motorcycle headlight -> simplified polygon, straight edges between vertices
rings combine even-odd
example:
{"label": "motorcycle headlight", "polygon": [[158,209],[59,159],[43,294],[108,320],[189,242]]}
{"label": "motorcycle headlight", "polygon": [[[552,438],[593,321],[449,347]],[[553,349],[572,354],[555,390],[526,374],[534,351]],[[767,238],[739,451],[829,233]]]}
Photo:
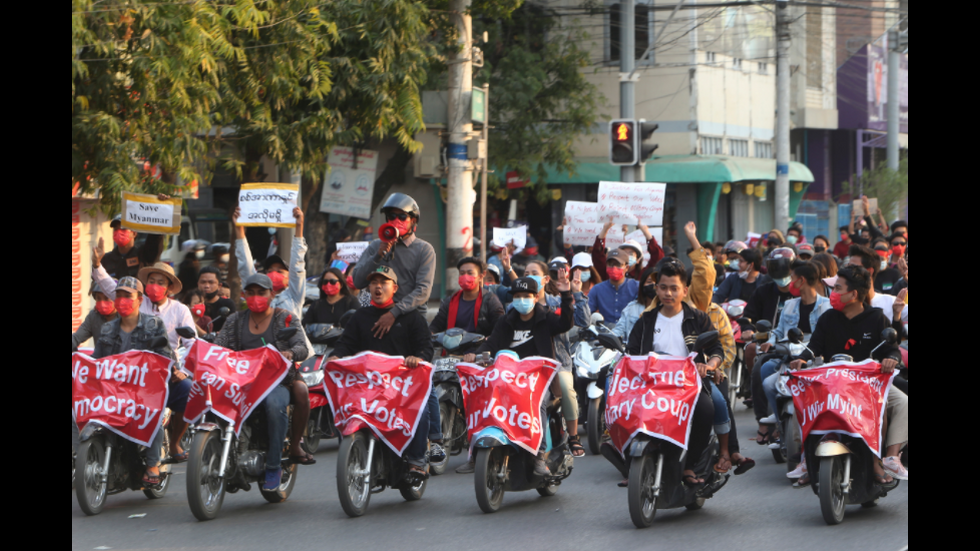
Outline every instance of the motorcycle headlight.
{"label": "motorcycle headlight", "polygon": [[304,374],[303,379],[305,383],[308,387],[313,387],[318,386],[322,384],[324,380],[325,372],[322,370],[316,372]]}
{"label": "motorcycle headlight", "polygon": [[583,378],[587,379],[592,377],[591,376],[589,372],[586,368],[582,366],[578,366],[578,377]]}

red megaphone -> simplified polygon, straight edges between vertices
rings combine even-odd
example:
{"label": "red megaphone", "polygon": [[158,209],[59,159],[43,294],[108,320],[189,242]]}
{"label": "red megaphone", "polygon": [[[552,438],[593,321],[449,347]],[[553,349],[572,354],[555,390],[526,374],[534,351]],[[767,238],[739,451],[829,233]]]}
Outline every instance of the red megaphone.
{"label": "red megaphone", "polygon": [[392,224],[388,223],[379,228],[379,237],[382,242],[388,244],[396,242],[400,236],[399,230]]}

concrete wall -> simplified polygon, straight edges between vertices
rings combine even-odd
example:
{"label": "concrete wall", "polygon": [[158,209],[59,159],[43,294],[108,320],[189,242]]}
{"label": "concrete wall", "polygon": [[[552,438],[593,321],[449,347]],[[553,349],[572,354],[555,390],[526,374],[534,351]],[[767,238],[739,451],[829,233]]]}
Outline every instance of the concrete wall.
{"label": "concrete wall", "polygon": [[94,302],[90,295],[92,283],[92,251],[97,245],[100,238],[104,239],[106,249],[112,249],[112,231],[109,225],[109,220],[99,211],[93,213],[89,212],[97,205],[96,200],[72,198],[72,332],[74,333],[94,306]]}

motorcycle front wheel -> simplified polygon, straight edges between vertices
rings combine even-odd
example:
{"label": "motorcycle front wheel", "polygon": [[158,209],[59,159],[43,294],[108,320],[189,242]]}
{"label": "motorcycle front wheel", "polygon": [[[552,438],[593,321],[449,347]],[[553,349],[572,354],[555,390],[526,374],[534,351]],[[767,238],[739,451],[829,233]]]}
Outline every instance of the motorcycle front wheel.
{"label": "motorcycle front wheel", "polygon": [[641,458],[633,460],[630,471],[628,492],[629,506],[631,518],[635,526],[640,529],[648,528],[653,525],[657,511],[657,502],[658,498],[653,495],[653,491],[656,481],[655,459],[647,454]]}
{"label": "motorcycle front wheel", "polygon": [[338,455],[337,466],[337,482],[339,498],[343,509],[350,518],[357,518],[363,516],[366,512],[370,503],[371,491],[371,474],[366,477],[361,473],[372,468],[367,465],[368,455],[368,444],[366,436],[362,433],[356,433],[350,437],[344,438]]}
{"label": "motorcycle front wheel", "polygon": [[503,480],[505,475],[502,448],[479,449],[476,457],[475,484],[476,495],[479,507],[485,514],[492,514],[498,512],[502,506],[505,493]]}
{"label": "motorcycle front wheel", "polygon": [[828,525],[833,526],[841,524],[844,519],[846,502],[843,490],[843,457],[826,457],[821,460],[819,478],[819,494],[822,512],[825,521]]}
{"label": "motorcycle front wheel", "polygon": [[86,516],[95,516],[101,513],[105,505],[107,494],[107,482],[103,481],[102,473],[106,455],[105,439],[101,436],[96,436],[80,444],[77,451],[75,468],[78,478],[75,487],[76,496],[79,506]]}
{"label": "motorcycle front wheel", "polygon": [[592,454],[597,456],[601,454],[601,448],[602,438],[605,434],[606,424],[602,409],[602,398],[589,401],[589,406],[587,423],[589,447]]}
{"label": "motorcycle front wheel", "polygon": [[187,472],[187,493],[189,506],[194,516],[200,521],[210,521],[217,517],[222,507],[226,491],[225,479],[219,477],[221,459],[223,448],[220,432],[198,432],[194,437],[190,451]]}

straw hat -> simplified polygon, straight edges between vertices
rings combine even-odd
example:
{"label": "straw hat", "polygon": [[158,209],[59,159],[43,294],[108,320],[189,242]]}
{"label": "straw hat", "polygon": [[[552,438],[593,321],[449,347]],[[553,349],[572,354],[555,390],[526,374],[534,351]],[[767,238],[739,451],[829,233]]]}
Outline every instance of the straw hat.
{"label": "straw hat", "polygon": [[151,267],[142,268],[139,272],[138,277],[141,282],[145,285],[150,275],[154,273],[160,274],[166,277],[170,283],[169,290],[171,294],[176,295],[182,291],[182,284],[175,274],[174,270],[170,265],[163,263],[158,263]]}

